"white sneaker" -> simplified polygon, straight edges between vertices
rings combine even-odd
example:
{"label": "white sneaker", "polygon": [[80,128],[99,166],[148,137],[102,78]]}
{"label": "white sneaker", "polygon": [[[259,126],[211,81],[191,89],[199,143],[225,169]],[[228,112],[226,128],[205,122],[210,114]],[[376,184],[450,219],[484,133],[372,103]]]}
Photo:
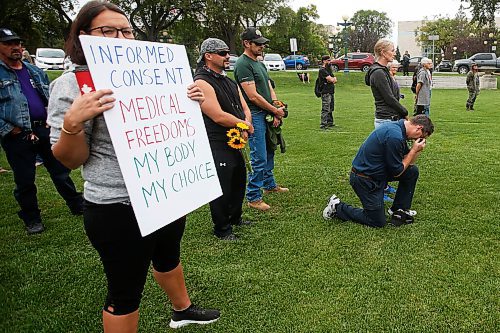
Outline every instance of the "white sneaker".
{"label": "white sneaker", "polygon": [[[406,214],[407,214],[412,217],[417,215],[417,211],[416,210],[412,210],[408,209],[409,210],[404,210]],[[393,212],[391,208],[388,209],[388,213],[391,217],[393,214]]]}
{"label": "white sneaker", "polygon": [[326,207],[324,208],[323,213],[323,218],[327,220],[331,219],[335,216],[336,210],[336,205],[340,203],[340,199],[335,195],[332,195],[330,198],[328,203]]}

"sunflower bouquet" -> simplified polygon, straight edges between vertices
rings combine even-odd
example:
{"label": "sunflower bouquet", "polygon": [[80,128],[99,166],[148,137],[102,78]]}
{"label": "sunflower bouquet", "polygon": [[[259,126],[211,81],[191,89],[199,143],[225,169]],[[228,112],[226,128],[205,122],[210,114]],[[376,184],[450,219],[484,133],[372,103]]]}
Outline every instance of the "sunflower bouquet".
{"label": "sunflower bouquet", "polygon": [[229,138],[228,143],[229,146],[234,149],[238,149],[242,156],[244,160],[246,168],[248,172],[252,172],[252,168],[250,162],[249,152],[246,140],[242,136],[243,131],[250,129],[245,123],[240,122],[236,124],[236,128],[232,128],[228,130],[226,135]]}

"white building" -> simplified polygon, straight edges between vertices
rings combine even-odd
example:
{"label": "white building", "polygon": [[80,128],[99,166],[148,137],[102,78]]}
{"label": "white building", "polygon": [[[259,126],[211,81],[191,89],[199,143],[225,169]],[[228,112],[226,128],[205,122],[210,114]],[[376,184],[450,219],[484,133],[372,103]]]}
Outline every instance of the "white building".
{"label": "white building", "polygon": [[[401,55],[407,50],[411,56],[423,56],[429,55],[432,51],[432,47],[423,46],[419,46],[416,41],[416,37],[415,33],[418,27],[422,26],[426,22],[427,21],[423,20],[418,21],[398,21],[398,38],[397,42]],[[496,17],[495,20],[497,28],[500,28],[500,17]],[[440,53],[440,51],[436,49],[436,53]]]}

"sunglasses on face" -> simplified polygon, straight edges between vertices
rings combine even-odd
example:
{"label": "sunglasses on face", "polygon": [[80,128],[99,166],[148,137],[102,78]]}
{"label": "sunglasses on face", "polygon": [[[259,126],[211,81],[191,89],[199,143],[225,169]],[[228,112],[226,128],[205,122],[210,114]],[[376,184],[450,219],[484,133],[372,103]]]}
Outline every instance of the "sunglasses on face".
{"label": "sunglasses on face", "polygon": [[213,52],[216,54],[223,57],[227,56],[229,53],[229,51],[219,51],[217,52]]}
{"label": "sunglasses on face", "polygon": [[266,43],[263,43],[251,42],[257,46],[260,46],[258,47],[266,45]]}

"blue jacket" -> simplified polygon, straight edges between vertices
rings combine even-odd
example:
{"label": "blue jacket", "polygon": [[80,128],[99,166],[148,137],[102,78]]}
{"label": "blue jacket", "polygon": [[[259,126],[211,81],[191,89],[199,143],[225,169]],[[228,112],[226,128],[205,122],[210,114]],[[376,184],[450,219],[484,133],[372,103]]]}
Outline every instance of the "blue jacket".
{"label": "blue jacket", "polygon": [[409,150],[406,141],[407,140],[406,129],[404,125],[404,119],[394,122],[387,122],[376,128],[368,137],[362,145],[353,161],[352,166],[359,173],[365,174],[376,180],[392,180],[403,171],[404,167],[403,162],[404,156],[408,154]]}
{"label": "blue jacket", "polygon": [[[15,126],[25,130],[31,130],[30,116],[29,111],[28,102],[21,90],[21,85],[14,71],[2,61],[0,59],[0,137],[7,135]],[[41,95],[45,97],[45,103],[48,103],[49,95],[49,81],[48,77],[44,71],[33,65],[24,63],[29,73],[35,84],[36,88]]]}

